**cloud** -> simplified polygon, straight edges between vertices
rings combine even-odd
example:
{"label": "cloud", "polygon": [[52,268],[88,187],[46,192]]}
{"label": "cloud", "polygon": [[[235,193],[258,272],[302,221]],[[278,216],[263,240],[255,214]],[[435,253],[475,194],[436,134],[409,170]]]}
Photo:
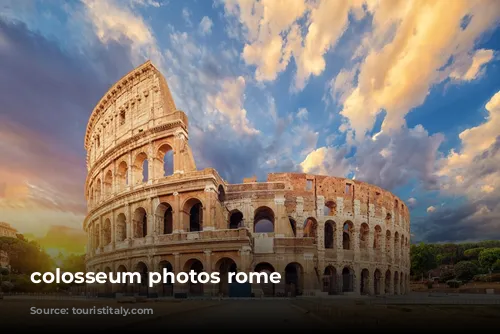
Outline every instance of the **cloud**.
{"label": "cloud", "polygon": [[481,49],[476,51],[472,56],[468,55],[464,57],[460,61],[456,61],[453,72],[450,73],[450,77],[454,79],[465,81],[471,81],[476,79],[481,76],[485,65],[491,61],[494,57],[494,51],[492,50]]}
{"label": "cloud", "polygon": [[211,34],[212,30],[213,23],[211,19],[209,18],[210,17],[204,16],[200,22],[199,26],[200,32],[203,35],[207,35]]}
{"label": "cloud", "polygon": [[426,211],[429,213],[432,213],[436,211],[436,208],[433,206],[429,206]]}
{"label": "cloud", "polygon": [[416,206],[418,202],[416,198],[412,197],[410,198],[406,201],[406,202],[408,206],[410,209],[416,207]]}
{"label": "cloud", "polygon": [[305,173],[324,175],[337,176],[341,177],[345,176],[349,173],[350,169],[349,161],[344,157],[348,154],[345,149],[341,149],[334,147],[321,147],[309,153],[300,165]]}

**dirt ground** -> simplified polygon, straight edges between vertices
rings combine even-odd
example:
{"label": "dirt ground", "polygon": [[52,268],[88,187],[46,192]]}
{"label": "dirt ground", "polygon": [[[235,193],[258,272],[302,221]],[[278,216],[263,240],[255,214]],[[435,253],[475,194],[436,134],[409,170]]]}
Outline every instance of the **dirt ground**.
{"label": "dirt ground", "polygon": [[[120,326],[126,326],[127,324],[154,319],[164,316],[191,310],[198,310],[218,304],[215,302],[208,301],[184,300],[177,300],[157,302],[152,301],[137,303],[119,303],[115,300],[33,300],[5,299],[0,301],[0,311],[1,325],[9,327],[37,329],[52,328],[56,322],[59,329],[63,329],[67,324],[68,329],[77,327],[82,330],[86,327],[93,328],[97,326],[102,329]],[[144,313],[150,313],[145,315],[133,314],[129,314],[125,316],[121,314],[108,315],[111,307],[115,311],[123,307],[126,309],[139,309]],[[48,310],[60,309],[66,309],[69,314],[60,315],[56,314],[45,315],[31,314],[33,308]],[[108,314],[71,314],[74,312],[73,308],[77,308],[92,313],[99,309],[104,310],[105,306]]]}

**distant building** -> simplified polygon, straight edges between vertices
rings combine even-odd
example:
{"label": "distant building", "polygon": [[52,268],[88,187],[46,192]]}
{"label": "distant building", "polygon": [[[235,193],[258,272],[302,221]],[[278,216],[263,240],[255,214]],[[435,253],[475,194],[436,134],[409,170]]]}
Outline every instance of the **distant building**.
{"label": "distant building", "polygon": [[4,222],[0,222],[0,237],[2,237],[2,236],[15,238],[18,232],[18,231],[9,224]]}

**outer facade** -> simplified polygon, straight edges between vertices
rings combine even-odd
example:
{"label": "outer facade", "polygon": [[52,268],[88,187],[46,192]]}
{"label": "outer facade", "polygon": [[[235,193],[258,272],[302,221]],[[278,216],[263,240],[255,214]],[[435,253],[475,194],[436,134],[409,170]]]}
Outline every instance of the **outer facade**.
{"label": "outer facade", "polygon": [[[188,141],[188,119],[182,111],[177,110],[165,79],[149,61],[129,73],[110,88],[92,112],[87,128],[85,140],[88,175],[85,188],[89,211],[83,226],[88,235],[87,270],[114,272],[131,271],[145,273],[166,268],[170,271],[219,271],[223,277],[230,271],[279,271],[283,279],[281,284],[252,284],[255,295],[335,294],[342,293],[365,294],[405,294],[409,288],[409,250],[410,222],[408,209],[402,201],[392,194],[378,187],[353,180],[334,177],[291,173],[268,174],[267,182],[256,182],[255,178],[244,179],[242,184],[227,184],[214,169],[197,170]],[[150,289],[143,286],[109,285],[98,287],[103,292],[155,292],[165,296],[181,291],[194,295],[230,294],[231,288],[224,282],[216,285],[166,283]]]}

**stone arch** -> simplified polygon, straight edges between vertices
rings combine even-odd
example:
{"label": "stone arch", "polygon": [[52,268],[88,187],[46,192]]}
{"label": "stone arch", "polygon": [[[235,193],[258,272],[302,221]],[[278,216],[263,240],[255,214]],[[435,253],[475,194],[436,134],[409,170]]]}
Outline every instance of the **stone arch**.
{"label": "stone arch", "polygon": [[317,220],[313,217],[308,217],[304,222],[303,232],[303,236],[307,238],[313,238],[313,243],[317,243],[317,231],[318,225]]}
{"label": "stone arch", "polygon": [[105,197],[107,198],[111,196],[112,195],[113,181],[113,174],[111,170],[109,170],[105,173],[104,182],[104,187]]}
{"label": "stone arch", "polygon": [[289,221],[292,232],[294,237],[298,236],[297,235],[297,231],[296,229],[297,225],[295,219],[294,219],[291,217],[289,217]]}
{"label": "stone arch", "polygon": [[327,200],[324,206],[324,210],[323,212],[324,216],[335,216],[336,214],[336,202],[332,200]]}
{"label": "stone arch", "polygon": [[134,272],[139,273],[141,277],[141,280],[135,284],[135,287],[134,292],[138,293],[141,295],[148,295],[149,289],[148,274],[149,270],[147,265],[144,261],[140,261],[135,264],[134,268]]}
{"label": "stone arch", "polygon": [[148,235],[148,231],[147,224],[148,226],[147,216],[147,212],[143,207],[139,207],[134,211],[133,218],[133,224],[134,238],[143,238],[147,236]]}
{"label": "stone arch", "polygon": [[345,292],[353,292],[354,290],[354,270],[348,266],[347,266],[343,268],[342,273],[342,291]]}
{"label": "stone arch", "polygon": [[229,291],[230,286],[228,281],[229,273],[237,273],[237,265],[235,261],[231,258],[227,257],[223,257],[217,261],[216,266],[215,264],[216,269],[220,274],[220,281],[218,286],[219,294],[225,296],[229,296],[230,289]]}
{"label": "stone arch", "polygon": [[353,245],[351,241],[353,241],[354,228],[354,224],[350,221],[346,221],[343,225],[343,249],[346,250],[351,250],[353,249]]}
{"label": "stone arch", "polygon": [[183,209],[184,221],[185,226],[189,232],[196,232],[203,231],[203,214],[204,208],[202,203],[199,199],[195,197],[191,197],[184,202]]}
{"label": "stone arch", "polygon": [[391,280],[391,271],[388,269],[385,274],[385,294],[390,294]]}
{"label": "stone arch", "polygon": [[148,172],[148,157],[145,152],[141,152],[136,155],[133,165],[134,178],[135,184],[140,184],[148,181],[149,177]]}
{"label": "stone arch", "polygon": [[287,296],[289,292],[293,298],[293,296],[298,296],[302,295],[303,290],[304,278],[304,271],[302,265],[296,262],[293,262],[288,264],[285,268],[285,285]]}
{"label": "stone arch", "polygon": [[[167,281],[162,281],[162,285],[161,283],[159,294],[163,296],[173,296],[174,288],[174,281],[169,275],[166,280]],[[160,261],[158,266],[160,270],[159,271],[162,276],[163,274],[164,269],[166,269],[167,273],[174,273],[175,275],[174,271],[173,266],[169,261],[163,260],[164,261]]]}
{"label": "stone arch", "polygon": [[325,268],[323,275],[323,287],[322,292],[326,292],[330,295],[333,295],[338,293],[337,271],[335,267],[331,265],[330,265]]}
{"label": "stone arch", "polygon": [[[199,259],[193,258],[186,262],[184,267],[184,271],[188,273],[192,270],[196,273],[200,273],[204,271],[204,267],[203,263]],[[192,295],[203,295],[204,291],[204,284],[200,283],[201,282],[193,283],[190,279],[188,283],[189,285],[189,293]]]}
{"label": "stone arch", "polygon": [[382,234],[382,230],[380,226],[378,225],[376,225],[374,229],[374,235],[373,248],[377,250],[380,250],[381,248]]}
{"label": "stone arch", "polygon": [[107,218],[104,222],[102,230],[103,236],[103,244],[106,245],[110,244],[112,242],[111,227],[111,222],[109,218]]}
{"label": "stone arch", "polygon": [[374,274],[374,278],[373,276],[374,282],[374,294],[376,295],[380,295],[382,290],[381,281],[381,279],[382,275],[380,270],[379,269],[375,269]]}
{"label": "stone arch", "polygon": [[399,294],[399,276],[400,278],[398,271],[395,271],[394,274],[394,280],[393,284],[394,288],[394,294]]}
{"label": "stone arch", "polygon": [[171,145],[167,143],[163,143],[159,147],[156,152],[155,167],[155,173],[157,179],[171,175],[174,173],[174,162],[173,160],[174,156],[174,152]]}
{"label": "stone arch", "polygon": [[229,214],[229,229],[236,229],[242,227],[243,227],[243,216],[242,212],[236,209],[234,210],[232,210]]}
{"label": "stone arch", "polygon": [[367,223],[362,223],[360,227],[359,235],[360,249],[368,249],[369,247],[369,227]]}
{"label": "stone arch", "polygon": [[331,220],[327,220],[325,223],[324,228],[324,245],[325,249],[333,249],[335,245],[336,226],[335,222]]}
{"label": "stone arch", "polygon": [[117,188],[118,188],[118,191],[123,191],[129,184],[129,180],[128,165],[125,161],[121,161],[118,166],[116,176],[115,176]]}
{"label": "stone arch", "polygon": [[226,198],[226,196],[224,188],[222,185],[219,185],[218,188],[218,201],[222,203],[225,202]]}
{"label": "stone arch", "polygon": [[274,232],[275,215],[272,209],[266,206],[261,206],[255,210],[254,215],[254,233],[270,233]]}
{"label": "stone arch", "polygon": [[101,180],[102,179],[98,178],[95,183],[94,194],[94,198],[96,203],[98,203],[100,202],[102,198],[101,197],[101,189],[102,185]]}
{"label": "stone arch", "polygon": [[160,234],[172,234],[174,226],[173,225],[173,210],[170,204],[166,202],[163,202],[158,205],[156,209],[155,214],[158,220],[158,226]]}
{"label": "stone arch", "polygon": [[360,292],[362,295],[366,295],[370,293],[370,286],[369,288],[370,281],[369,270],[366,268],[365,268],[361,270],[360,279]]}
{"label": "stone arch", "polygon": [[[270,263],[266,262],[261,262],[256,265],[254,269],[254,272],[265,272],[269,275],[274,272],[275,272],[275,269]],[[261,281],[260,285],[262,289],[264,296],[274,296],[275,294],[275,284],[270,282],[266,283]]]}
{"label": "stone arch", "polygon": [[117,215],[115,225],[115,240],[118,242],[124,241],[127,237],[127,234],[126,217],[124,213],[121,213]]}

